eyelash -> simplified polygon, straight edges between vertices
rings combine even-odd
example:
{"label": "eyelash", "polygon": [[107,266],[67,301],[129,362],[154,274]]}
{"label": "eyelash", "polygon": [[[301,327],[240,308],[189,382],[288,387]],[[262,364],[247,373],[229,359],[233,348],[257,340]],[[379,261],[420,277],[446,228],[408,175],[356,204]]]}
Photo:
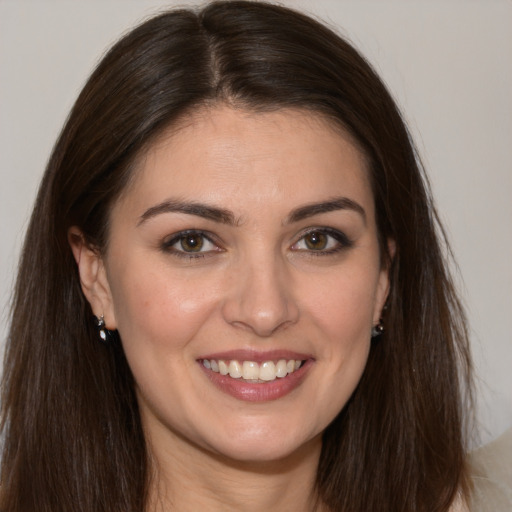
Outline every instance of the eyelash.
{"label": "eyelash", "polygon": [[[204,258],[212,252],[221,252],[222,250],[217,243],[213,240],[213,236],[203,231],[197,230],[186,230],[175,234],[171,239],[164,241],[161,247],[164,252],[169,252],[177,257],[189,259],[193,259]],[[189,237],[196,236],[202,239],[201,249],[205,241],[213,245],[216,249],[205,251],[197,252],[181,250],[174,248],[173,246],[180,243],[183,244],[187,236]]]}
{"label": "eyelash", "polygon": [[[310,255],[315,256],[326,256],[335,254],[351,247],[353,243],[343,232],[330,228],[321,227],[323,228],[311,228],[303,232],[297,240],[290,248],[295,252],[306,252]],[[223,251],[212,235],[200,230],[186,230],[175,234],[172,238],[163,242],[161,247],[164,252],[168,252],[179,258],[193,259],[204,258],[214,253]],[[334,239],[336,246],[326,249],[315,250],[310,248],[295,248],[302,242],[306,243],[305,238],[309,235],[314,235],[327,236],[326,246],[333,243],[328,238]],[[172,247],[179,243],[183,249],[183,243],[187,237],[198,236],[201,240],[201,246],[197,252],[182,250]],[[213,245],[216,248],[205,251],[201,251],[205,242]]]}
{"label": "eyelash", "polygon": [[[353,241],[344,233],[335,229],[323,227],[319,228],[310,228],[301,234],[298,240],[292,245],[292,249],[302,241],[307,244],[304,239],[309,235],[314,235],[314,234],[326,236],[332,238],[336,242],[335,246],[328,249],[315,250],[313,249],[293,249],[296,251],[307,251],[308,255],[313,256],[327,256],[336,254],[353,246]],[[327,241],[327,245],[332,242]]]}

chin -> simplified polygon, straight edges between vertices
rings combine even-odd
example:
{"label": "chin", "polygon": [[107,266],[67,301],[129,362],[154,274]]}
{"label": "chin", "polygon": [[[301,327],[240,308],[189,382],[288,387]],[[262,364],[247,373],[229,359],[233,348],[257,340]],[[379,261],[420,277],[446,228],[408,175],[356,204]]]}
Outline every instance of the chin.
{"label": "chin", "polygon": [[262,423],[261,427],[254,425],[236,432],[230,431],[216,438],[209,446],[209,450],[225,458],[241,463],[269,463],[287,460],[301,454],[301,458],[310,451],[312,447],[321,445],[321,432],[307,435],[303,432],[295,432],[289,428],[272,428],[272,425]]}

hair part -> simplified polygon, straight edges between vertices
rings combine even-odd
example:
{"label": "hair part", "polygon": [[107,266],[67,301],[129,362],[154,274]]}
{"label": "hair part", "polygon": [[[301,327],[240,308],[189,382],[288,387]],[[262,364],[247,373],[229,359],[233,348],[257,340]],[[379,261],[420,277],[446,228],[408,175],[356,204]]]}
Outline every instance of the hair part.
{"label": "hair part", "polygon": [[1,474],[0,509],[12,511],[139,512],[145,508],[151,471],[132,378],[118,335],[109,345],[100,345],[91,318],[91,310],[81,291],[77,269],[66,236],[71,225],[80,227],[89,245],[107,250],[110,209],[138,170],[138,161],[163,132],[197,109],[225,103],[251,111],[297,109],[315,112],[352,135],[368,160],[382,254],[389,257],[387,241],[393,240],[397,249],[390,267],[391,290],[385,315],[386,332],[372,345],[366,370],[352,398],[325,432],[317,480],[318,499],[335,511],[447,511],[458,489],[469,490],[464,458],[463,414],[466,406],[460,383],[471,397],[469,352],[464,314],[447,269],[446,245],[420,161],[395,103],[376,73],[355,49],[325,26],[293,10],[260,2],[229,1],[212,3],[199,10],[174,10],[149,19],[122,38],[103,58],[78,97],[48,162],[25,239],[13,301],[2,388],[2,429],[5,437]]}

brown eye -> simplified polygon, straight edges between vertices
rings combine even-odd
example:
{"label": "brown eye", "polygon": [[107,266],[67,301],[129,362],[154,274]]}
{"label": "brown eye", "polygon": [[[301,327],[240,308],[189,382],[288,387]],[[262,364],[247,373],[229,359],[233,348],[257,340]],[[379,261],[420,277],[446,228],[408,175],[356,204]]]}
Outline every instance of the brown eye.
{"label": "brown eye", "polygon": [[318,250],[323,250],[327,247],[328,241],[328,237],[325,233],[312,231],[304,236],[304,241],[308,249],[313,251]]}
{"label": "brown eye", "polygon": [[189,258],[204,257],[207,255],[212,255],[213,253],[222,252],[222,250],[208,235],[200,231],[190,230],[177,233],[169,240],[164,242],[161,247],[163,251],[174,255]]}
{"label": "brown eye", "polygon": [[331,228],[326,227],[322,228],[313,229],[303,234],[291,247],[293,251],[309,253],[317,256],[324,255],[333,255],[343,250],[353,246],[353,242],[342,232]]}
{"label": "brown eye", "polygon": [[193,233],[182,236],[180,240],[180,246],[183,251],[188,252],[199,252],[203,247],[204,243],[204,239],[203,235],[196,233]]}

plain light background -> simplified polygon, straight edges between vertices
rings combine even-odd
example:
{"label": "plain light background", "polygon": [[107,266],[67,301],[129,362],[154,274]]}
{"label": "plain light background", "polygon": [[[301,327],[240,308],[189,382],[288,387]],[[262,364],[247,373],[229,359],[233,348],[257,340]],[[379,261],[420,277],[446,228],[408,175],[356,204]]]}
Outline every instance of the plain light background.
{"label": "plain light background", "polygon": [[[496,437],[512,425],[512,6],[511,0],[289,0],[282,3],[317,15],[360,48],[387,83],[403,111],[429,173],[440,214],[448,231],[460,270],[457,280],[467,307],[478,380],[478,417],[482,443]],[[7,332],[9,295],[15,276],[16,263],[36,190],[52,147],[69,110],[87,76],[106,48],[135,23],[176,2],[117,0],[0,0],[0,337],[3,345]],[[198,4],[186,0],[178,5]]]}

